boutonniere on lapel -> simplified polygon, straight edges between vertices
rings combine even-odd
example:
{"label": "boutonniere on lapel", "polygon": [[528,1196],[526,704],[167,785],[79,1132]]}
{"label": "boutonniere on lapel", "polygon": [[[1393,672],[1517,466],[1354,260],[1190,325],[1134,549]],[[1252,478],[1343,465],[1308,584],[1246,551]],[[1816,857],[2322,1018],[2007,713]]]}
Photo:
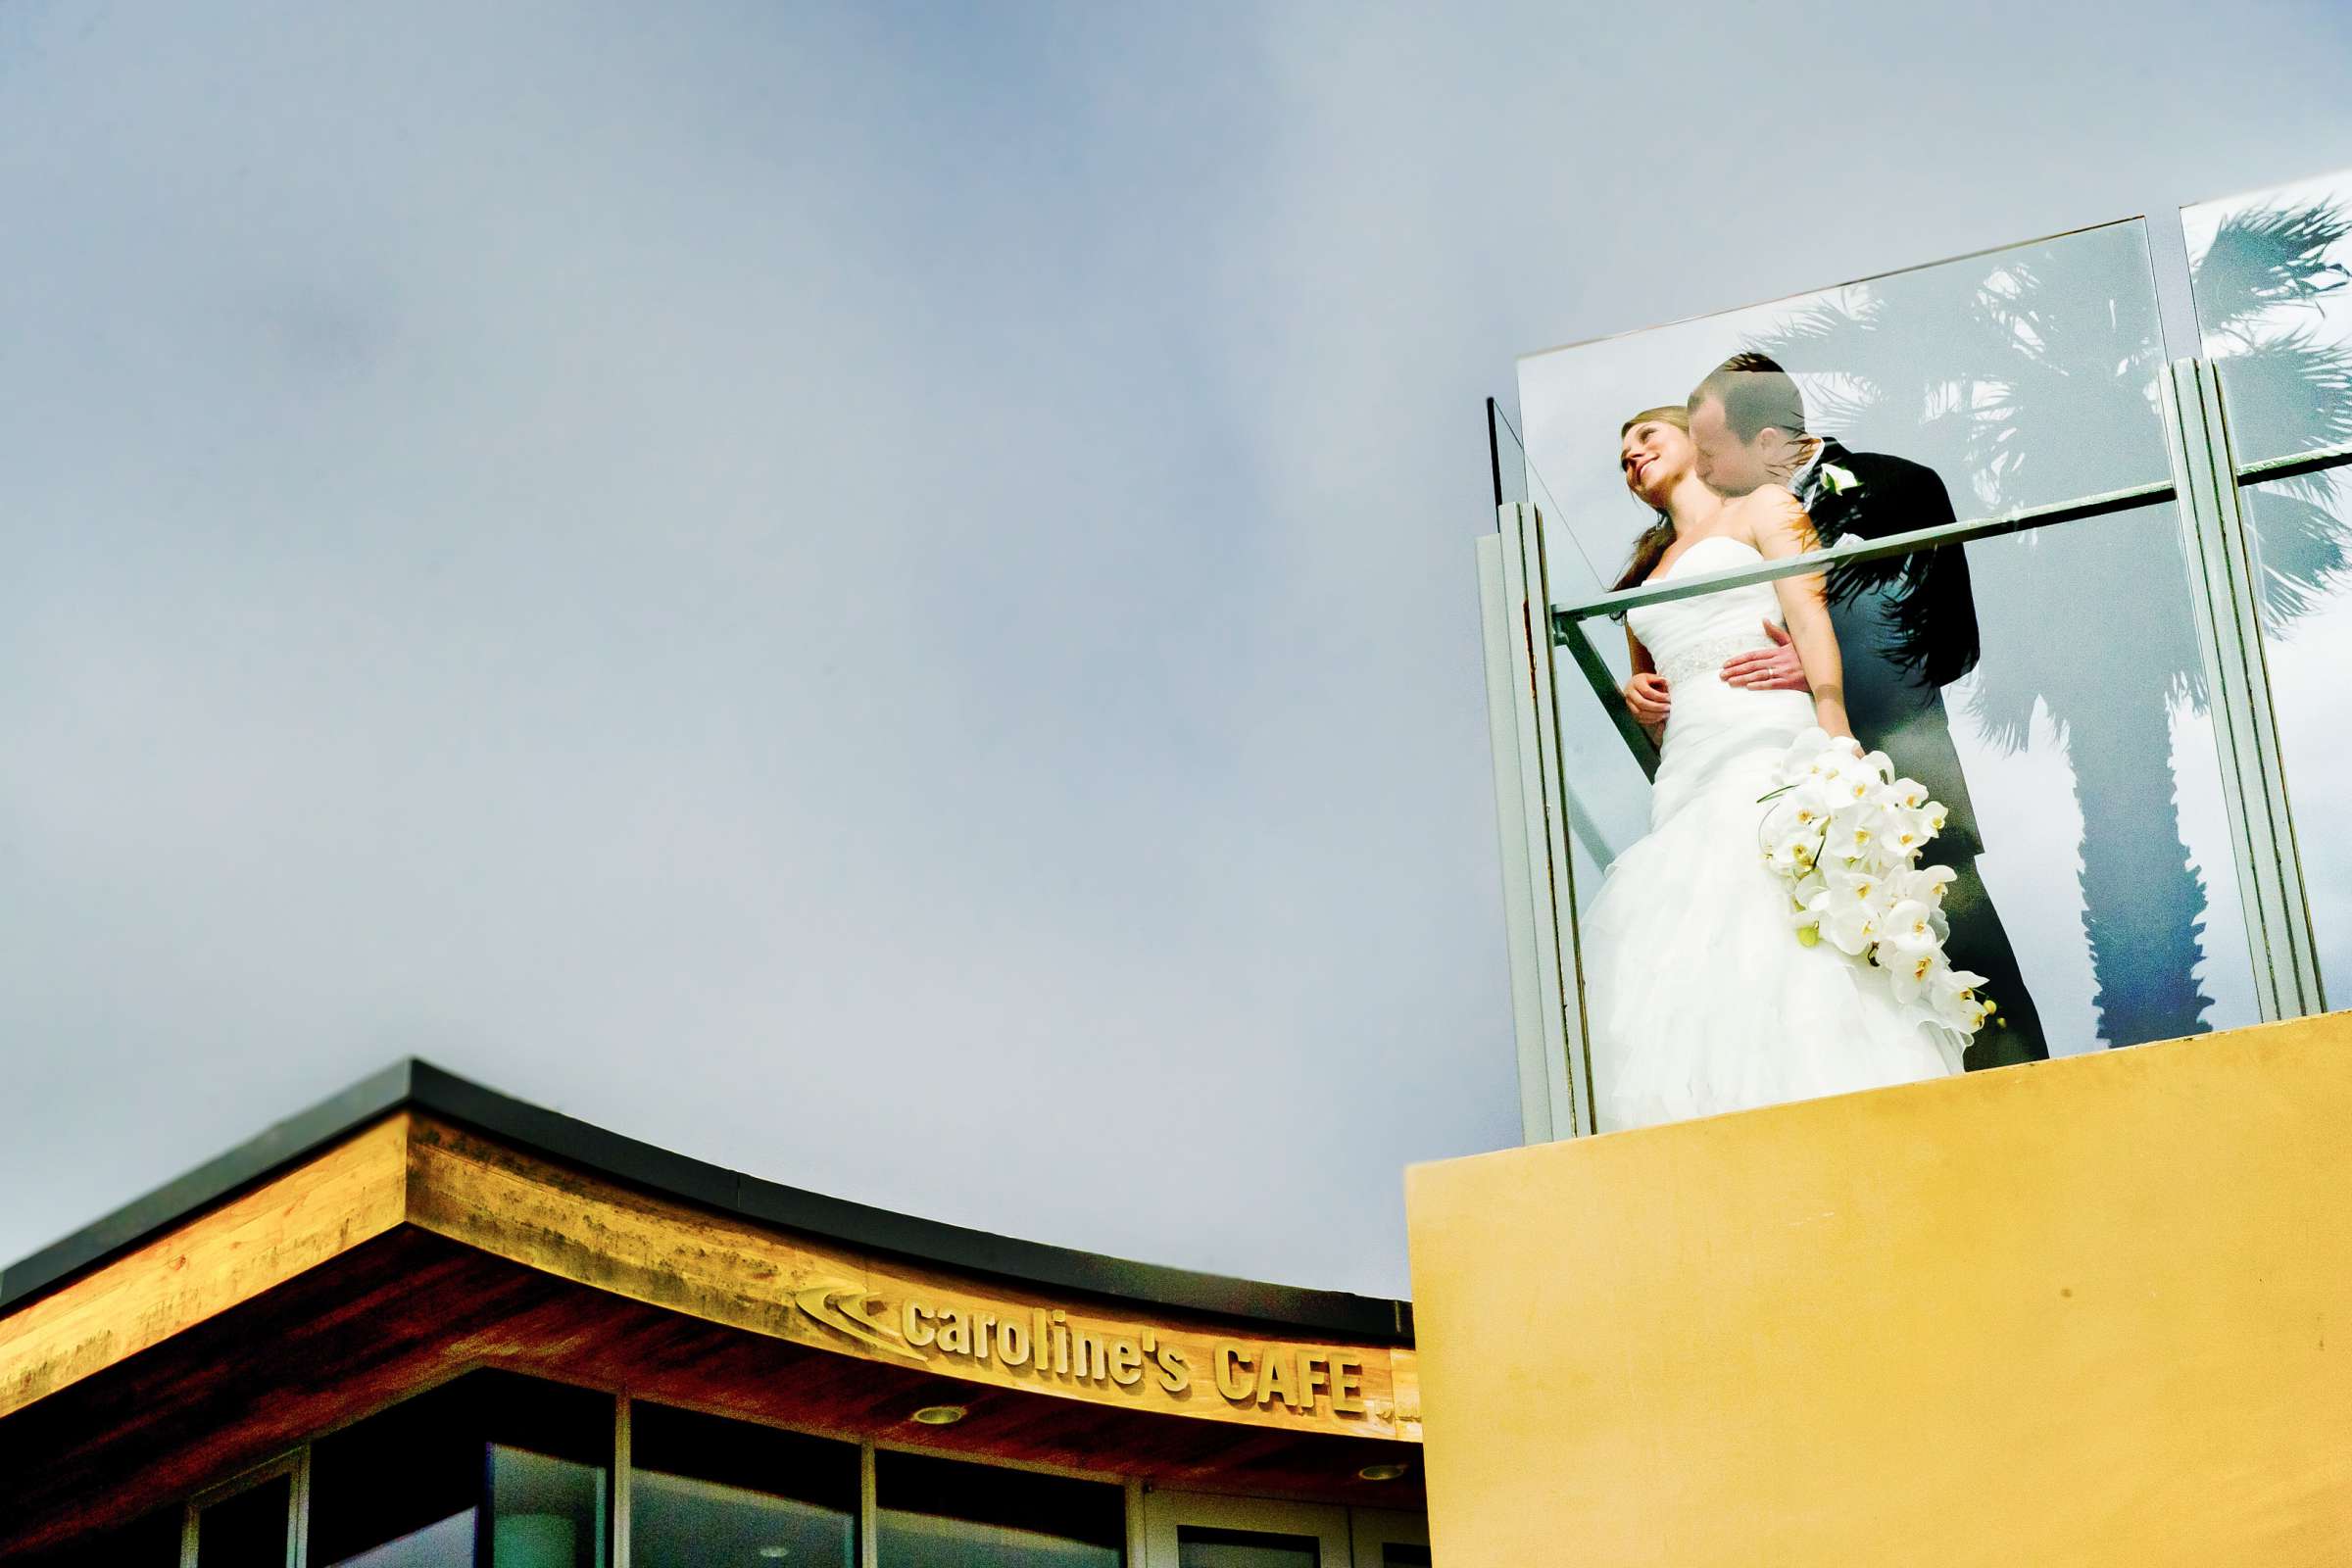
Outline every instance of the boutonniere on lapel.
{"label": "boutonniere on lapel", "polygon": [[1851,470],[1837,465],[1824,463],[1821,466],[1821,476],[1824,489],[1833,495],[1841,494],[1859,487],[1860,481]]}

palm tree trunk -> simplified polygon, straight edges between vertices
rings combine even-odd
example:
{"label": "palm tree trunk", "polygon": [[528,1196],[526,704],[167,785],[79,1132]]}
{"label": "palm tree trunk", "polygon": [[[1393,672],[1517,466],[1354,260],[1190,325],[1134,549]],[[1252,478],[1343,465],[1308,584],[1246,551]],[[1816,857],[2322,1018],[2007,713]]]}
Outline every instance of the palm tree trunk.
{"label": "palm tree trunk", "polygon": [[2080,854],[2084,929],[2092,959],[2101,1040],[2111,1047],[2207,1032],[2204,1013],[2213,1001],[2199,990],[2194,970],[2201,960],[2206,890],[2182,841],[2171,756],[2168,692],[2152,680],[2143,680],[2144,691],[2108,684],[2085,702],[2082,712],[2053,712],[2064,726],[2083,829]]}

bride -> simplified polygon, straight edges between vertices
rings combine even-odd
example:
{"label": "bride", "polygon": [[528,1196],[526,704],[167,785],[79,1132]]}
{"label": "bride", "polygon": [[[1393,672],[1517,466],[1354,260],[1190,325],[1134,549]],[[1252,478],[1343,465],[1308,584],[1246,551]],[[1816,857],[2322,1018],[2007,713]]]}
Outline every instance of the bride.
{"label": "bride", "polygon": [[[1635,674],[1624,689],[1630,711],[1662,739],[1647,835],[1619,855],[1581,921],[1597,1126],[1608,1131],[1947,1075],[1960,1071],[1960,1039],[1900,1004],[1860,965],[1829,944],[1800,945],[1787,887],[1765,866],[1758,838],[1777,762],[1809,726],[1849,737],[1839,655],[1818,573],[1639,607],[1626,614]],[[1670,406],[1639,413],[1621,430],[1621,466],[1628,488],[1658,514],[1637,544],[1621,588],[1790,557],[1816,546],[1810,522],[1793,493],[1776,483],[1728,501],[1697,478],[1686,411]],[[1726,684],[1719,673],[1729,656],[1764,647],[1778,629],[1795,646],[1811,691],[1746,689]]]}

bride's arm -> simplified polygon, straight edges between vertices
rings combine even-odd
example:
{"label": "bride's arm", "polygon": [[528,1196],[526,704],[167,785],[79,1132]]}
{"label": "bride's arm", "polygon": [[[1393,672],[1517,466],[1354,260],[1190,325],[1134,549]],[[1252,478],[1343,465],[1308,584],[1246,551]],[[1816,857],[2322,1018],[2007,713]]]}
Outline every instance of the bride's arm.
{"label": "bride's arm", "polygon": [[[1786,624],[1810,686],[1820,726],[1834,737],[1852,734],[1845,709],[1840,653],[1826,603],[1826,578],[1819,572],[1778,579],[1774,584]],[[1786,559],[1820,547],[1817,534],[1800,503],[1783,486],[1769,485],[1744,498],[1755,547],[1768,560]]]}
{"label": "bride's arm", "polygon": [[1670,693],[1662,677],[1656,675],[1654,661],[1629,625],[1626,630],[1632,673],[1621,692],[1629,711],[1653,741],[1657,740],[1668,717]]}

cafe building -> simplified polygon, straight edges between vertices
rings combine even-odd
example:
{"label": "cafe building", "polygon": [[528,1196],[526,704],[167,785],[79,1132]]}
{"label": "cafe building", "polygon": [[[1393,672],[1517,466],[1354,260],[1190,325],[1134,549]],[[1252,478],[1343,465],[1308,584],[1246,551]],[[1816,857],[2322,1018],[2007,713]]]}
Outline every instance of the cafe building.
{"label": "cafe building", "polygon": [[1381,1567],[1429,1563],[1409,1305],[1196,1274],[957,1228],[775,1185],[604,1131],[410,1060],[311,1110],[0,1274],[0,1562],[119,1568],[600,1568],[606,1564],[851,1568],[1195,1563]]}

